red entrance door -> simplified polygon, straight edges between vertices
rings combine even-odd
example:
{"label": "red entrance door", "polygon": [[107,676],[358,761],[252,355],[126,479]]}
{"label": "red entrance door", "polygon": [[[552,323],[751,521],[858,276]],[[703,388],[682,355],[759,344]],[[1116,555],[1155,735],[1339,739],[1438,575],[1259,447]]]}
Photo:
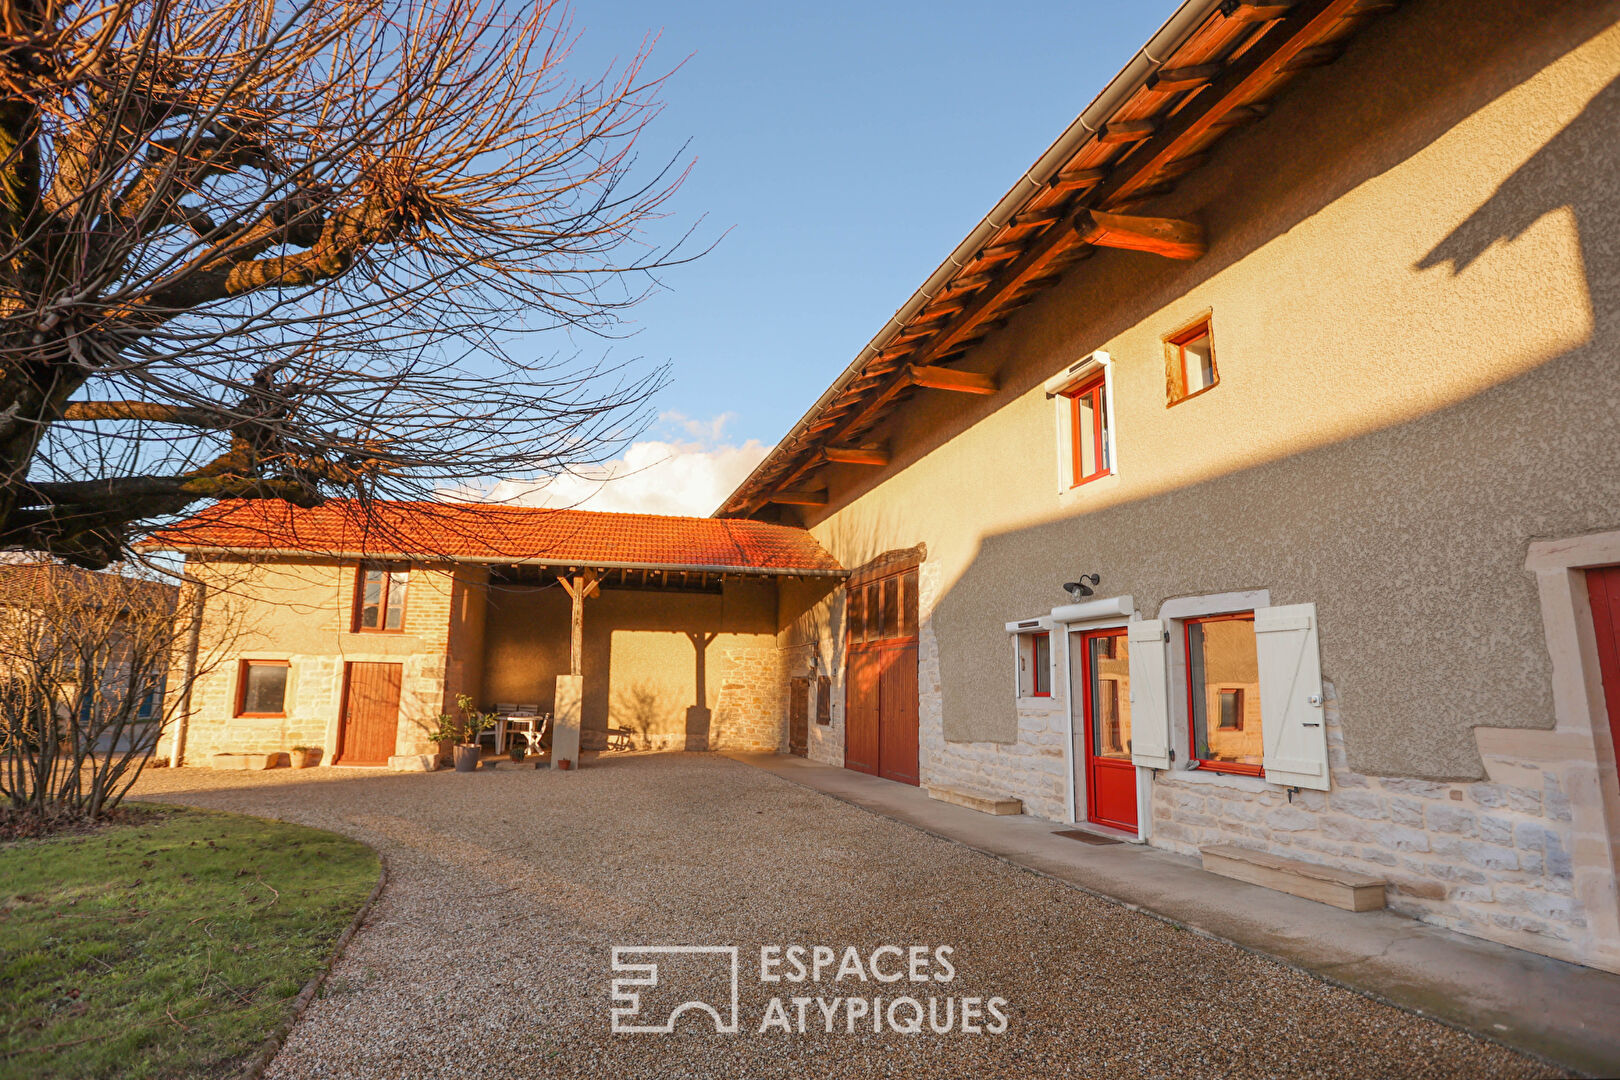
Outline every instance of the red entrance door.
{"label": "red entrance door", "polygon": [[1587,570],[1586,575],[1598,649],[1601,678],[1615,753],[1620,754],[1620,565]]}
{"label": "red entrance door", "polygon": [[919,759],[917,613],[917,570],[914,566],[850,585],[846,594],[846,688],[845,767],[913,785],[919,784]]}
{"label": "red entrance door", "polygon": [[1077,634],[1083,671],[1084,782],[1087,821],[1137,832],[1136,770],[1130,755],[1129,653],[1125,627]]}

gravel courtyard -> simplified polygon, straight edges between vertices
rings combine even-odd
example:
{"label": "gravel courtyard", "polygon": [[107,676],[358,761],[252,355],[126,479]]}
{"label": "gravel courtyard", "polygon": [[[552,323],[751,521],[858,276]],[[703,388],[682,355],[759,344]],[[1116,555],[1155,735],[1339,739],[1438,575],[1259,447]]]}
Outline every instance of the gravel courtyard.
{"label": "gravel courtyard", "polygon": [[[267,1074],[270,1078],[398,1077],[836,1077],[1279,1076],[1524,1077],[1550,1075],[1541,1063],[1142,915],[723,758],[706,755],[613,755],[583,771],[566,774],[504,764],[492,773],[393,774],[335,769],[250,773],[154,769],[138,785],[140,798],[257,814],[323,827],[361,839],[385,853],[391,878],[369,920]],[[709,1016],[686,1013],[673,1034],[613,1034],[610,1025],[611,948],[654,944],[740,945],[740,1031],[718,1035]],[[955,979],[923,983],[863,981],[827,966],[819,983],[760,982],[760,945],[856,946],[863,961],[879,946],[951,946]],[[821,1006],[809,1003],[803,1035],[792,997],[885,999],[901,997],[1005,998],[1006,1031],[944,1034],[873,1031],[871,1017],[837,1005],[830,1035]],[[647,990],[639,1023],[656,1023],[695,986],[723,1007],[727,980],[670,957],[663,991]],[[781,998],[794,1031],[761,1026],[772,998]],[[905,970],[889,953],[881,968]]]}

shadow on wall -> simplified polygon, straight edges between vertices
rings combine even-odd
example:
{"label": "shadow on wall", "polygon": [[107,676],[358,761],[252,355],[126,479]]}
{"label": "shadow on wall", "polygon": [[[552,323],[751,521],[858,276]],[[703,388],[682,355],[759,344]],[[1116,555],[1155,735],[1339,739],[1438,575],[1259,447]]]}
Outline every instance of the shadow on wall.
{"label": "shadow on wall", "polygon": [[[1549,213],[1571,214],[1593,319],[1589,339],[1489,387],[1409,420],[1144,498],[987,536],[937,605],[934,623],[940,647],[947,738],[1008,742],[1016,737],[1016,714],[1002,679],[984,677],[1009,663],[1004,623],[1062,603],[1061,583],[1082,569],[1102,574],[1101,594],[1132,593],[1143,616],[1152,618],[1167,597],[1269,588],[1272,604],[1317,603],[1325,678],[1337,685],[1350,766],[1360,773],[1470,781],[1484,776],[1472,730],[1476,726],[1551,728],[1550,674],[1534,581],[1522,568],[1529,541],[1620,528],[1620,462],[1616,402],[1620,400],[1620,200],[1613,196],[1620,165],[1620,79],[1604,86],[1571,122],[1501,183],[1490,197],[1410,268],[1414,274],[1448,264],[1460,288],[1489,289],[1493,279],[1468,279],[1469,270],[1492,245],[1518,238]],[[1447,366],[1474,350],[1488,354],[1490,338],[1470,339],[1464,325]],[[1533,297],[1497,294],[1499,311],[1535,310]]]}

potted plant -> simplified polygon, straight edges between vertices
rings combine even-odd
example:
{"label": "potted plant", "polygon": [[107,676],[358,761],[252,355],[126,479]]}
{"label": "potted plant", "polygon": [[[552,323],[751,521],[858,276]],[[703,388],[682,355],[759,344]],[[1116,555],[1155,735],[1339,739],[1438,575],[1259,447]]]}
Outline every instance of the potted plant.
{"label": "potted plant", "polygon": [[508,750],[508,757],[515,763],[521,763],[525,758],[527,754],[527,746],[521,741],[514,741]]}
{"label": "potted plant", "polygon": [[459,720],[448,713],[438,714],[438,728],[427,736],[434,742],[454,742],[454,765],[457,772],[469,772],[477,770],[481,749],[477,740],[482,732],[494,726],[496,719],[494,714],[482,713],[474,708],[474,702],[470,695],[463,694],[457,696],[457,706],[461,714]]}
{"label": "potted plant", "polygon": [[290,764],[293,769],[303,769],[314,765],[318,762],[323,748],[318,747],[301,745],[292,747],[289,753]]}

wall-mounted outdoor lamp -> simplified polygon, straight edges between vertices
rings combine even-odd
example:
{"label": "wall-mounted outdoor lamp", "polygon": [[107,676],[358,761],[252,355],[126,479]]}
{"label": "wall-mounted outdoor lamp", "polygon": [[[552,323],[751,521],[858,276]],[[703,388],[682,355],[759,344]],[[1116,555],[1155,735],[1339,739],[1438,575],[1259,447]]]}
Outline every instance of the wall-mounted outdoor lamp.
{"label": "wall-mounted outdoor lamp", "polygon": [[1082,574],[1077,581],[1066,583],[1062,586],[1072,599],[1077,602],[1084,598],[1094,595],[1093,587],[1100,585],[1100,575],[1096,573]]}

